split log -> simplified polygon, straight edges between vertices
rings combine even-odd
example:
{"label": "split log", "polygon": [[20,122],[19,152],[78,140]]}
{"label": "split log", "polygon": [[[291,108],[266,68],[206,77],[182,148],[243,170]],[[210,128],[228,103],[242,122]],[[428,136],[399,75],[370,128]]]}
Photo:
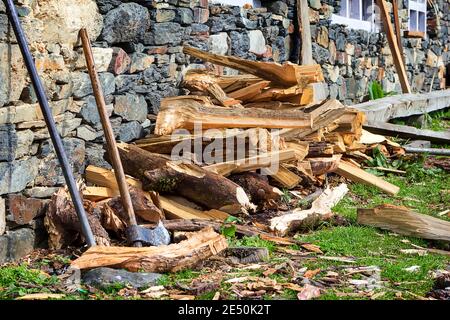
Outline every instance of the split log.
{"label": "split log", "polygon": [[271,175],[271,179],[272,178],[279,184],[284,187],[288,189],[292,189],[296,187],[302,180],[302,178],[297,175],[282,165],[281,165],[276,173]]}
{"label": "split log", "polygon": [[244,104],[245,109],[246,108],[259,108],[277,110],[284,110],[303,109],[299,105],[288,102],[278,101],[261,101],[259,102],[253,102]]}
{"label": "split log", "polygon": [[277,63],[253,61],[231,56],[227,56],[209,53],[201,50],[190,47],[184,47],[183,50],[184,53],[214,64],[232,68],[247,73],[252,74],[266,80],[271,81],[282,87],[288,87],[300,84],[305,84],[316,82],[320,82],[324,80],[320,65],[302,66],[294,64],[288,62],[282,65]]}
{"label": "split log", "polygon": [[296,159],[294,150],[280,150],[282,151],[277,151],[261,154],[257,156],[238,160],[214,164],[202,167],[207,170],[221,175],[226,176],[232,173],[240,173],[244,172],[258,169],[271,167],[280,163],[294,160]]}
{"label": "split log", "polygon": [[345,153],[346,151],[346,146],[344,142],[343,136],[340,134],[335,132],[331,132],[324,135],[324,139],[328,142],[333,144],[333,149],[334,153]]}
{"label": "split log", "polygon": [[307,156],[309,152],[309,148],[310,144],[308,142],[298,141],[296,142],[287,142],[286,145],[287,148],[290,149],[294,150],[296,159],[297,161],[301,161]]}
{"label": "split log", "polygon": [[[53,196],[48,206],[48,210],[44,219],[45,226],[49,235],[48,244],[51,249],[60,249],[63,247],[69,246],[82,236],[80,223],[69,194],[65,188],[60,188]],[[96,243],[100,245],[108,246],[111,243],[109,237],[106,231],[103,227],[100,221],[101,214],[95,210],[95,206],[89,201],[85,200],[84,203],[85,210],[87,214],[89,224],[93,232]]]}
{"label": "split log", "polygon": [[306,129],[311,128],[312,122],[311,117],[301,111],[294,110],[284,111],[261,109],[243,108],[243,109],[216,107],[206,107],[196,99],[180,99],[176,98],[165,98],[161,103],[161,108],[156,122],[155,133],[161,135],[167,135],[180,128],[190,130],[194,129],[196,123],[201,124],[202,129],[223,128],[253,128],[257,127],[264,128],[299,128]]}
{"label": "split log", "polygon": [[338,154],[331,157],[313,158],[307,158],[310,163],[312,172],[314,176],[317,176],[332,172],[333,172],[338,168],[340,160],[342,155]]}
{"label": "split log", "polygon": [[416,213],[405,207],[386,204],[372,209],[358,209],[357,214],[357,222],[361,224],[376,227],[383,229],[388,230],[404,235],[433,240],[440,240],[450,242],[450,222],[427,215]]}
{"label": "split log", "polygon": [[230,176],[230,180],[234,182],[243,188],[249,196],[251,201],[257,205],[265,207],[274,207],[281,197],[281,191],[274,187],[269,184],[267,177],[253,172],[245,172],[247,173],[235,174]]}
{"label": "split log", "polygon": [[270,83],[270,81],[261,81],[246,87],[242,88],[238,90],[228,93],[228,96],[231,98],[243,101],[244,102],[251,100],[254,97],[259,94],[261,94],[262,90],[267,87]]}
{"label": "split log", "polygon": [[327,142],[323,141],[321,142],[313,142],[309,143],[309,146],[308,157],[323,157],[330,156],[330,157],[334,154],[334,150],[333,145]]}
{"label": "split log", "polygon": [[[166,229],[171,232],[179,231],[192,232],[198,231],[204,228],[208,227],[212,227],[216,232],[220,232],[223,225],[223,223],[219,221],[208,220],[188,219],[179,219],[175,220],[168,220],[162,221]],[[249,236],[247,237],[257,236],[264,240],[275,242],[275,243],[285,245],[299,244],[301,242],[285,238],[278,237],[272,234],[262,231],[256,227],[245,225],[239,225],[235,224],[237,236]]]}
{"label": "split log", "polygon": [[400,190],[400,188],[378,177],[367,172],[344,161],[340,161],[339,165],[335,172],[340,175],[354,182],[358,182],[364,184],[377,187],[384,192],[391,195],[396,195]]}
{"label": "split log", "polygon": [[122,162],[126,173],[137,178],[142,182],[143,190],[151,190],[159,192],[173,193],[178,194],[209,209],[217,209],[232,214],[254,209],[254,205],[250,201],[242,188],[224,177],[206,170],[194,164],[179,164],[170,161],[163,156],[145,151],[136,146],[120,143],[118,147]]}
{"label": "split log", "polygon": [[[170,196],[164,197],[160,195],[157,201],[152,197],[153,203],[159,208],[164,210],[168,219],[177,219],[181,218],[186,219],[194,219],[198,218],[205,219],[219,219],[224,220],[229,216],[226,212],[215,210],[202,211],[188,206],[178,201]],[[114,177],[114,173],[110,170],[91,166],[86,169],[86,180],[91,183],[95,183],[108,188],[110,193],[118,194],[118,188]],[[131,185],[136,186],[136,188],[142,188],[142,185],[140,181],[129,176],[126,181]],[[89,195],[94,193],[88,189],[92,187],[87,187],[85,191],[88,190]],[[151,198],[151,193],[147,193]]]}
{"label": "split log", "polygon": [[123,269],[133,272],[139,271],[165,273],[166,272],[175,272],[194,267],[194,266],[210,257],[219,253],[228,247],[227,241],[224,236],[214,232],[212,228],[206,228],[179,243],[165,246],[139,248],[117,247],[108,247],[98,246],[90,248],[79,258],[72,262],[71,267],[78,269],[87,269],[99,267],[107,267]]}
{"label": "split log", "polygon": [[332,215],[331,209],[343,198],[348,191],[347,184],[342,184],[337,187],[332,189],[326,189],[312,204],[312,208],[305,210],[294,209],[291,213],[270,219],[270,228],[278,234],[282,236],[300,229],[314,226],[319,222],[331,217]]}

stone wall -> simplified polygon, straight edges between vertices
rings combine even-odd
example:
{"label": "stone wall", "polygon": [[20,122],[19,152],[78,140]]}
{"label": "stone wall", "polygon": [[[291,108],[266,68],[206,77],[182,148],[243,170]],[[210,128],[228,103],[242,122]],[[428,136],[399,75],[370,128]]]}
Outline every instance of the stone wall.
{"label": "stone wall", "polygon": [[[177,87],[187,68],[208,68],[231,75],[233,70],[205,64],[182,54],[182,45],[190,45],[217,53],[234,55],[250,59],[283,62],[287,60],[297,62],[300,43],[296,18],[295,0],[262,1],[263,8],[247,9],[210,3],[206,0],[119,1],[113,0],[16,0],[20,17],[28,37],[37,67],[42,77],[59,130],[76,175],[80,175],[88,164],[109,167],[103,159],[103,136],[94,98],[77,34],[80,27],[87,27],[94,47],[93,51],[117,139],[128,142],[147,135],[154,126],[154,118],[162,98],[185,93]],[[24,253],[35,240],[35,230],[42,230],[42,207],[20,198],[9,199],[13,193],[46,200],[64,181],[17,45],[6,17],[4,4],[0,1],[0,242],[6,242],[8,250],[0,250],[0,262],[17,256],[14,250],[16,239],[26,237]],[[367,94],[368,83],[378,77],[383,68],[383,85],[387,91],[400,89],[385,35],[349,29],[344,26],[330,24],[331,13],[339,8],[339,0],[309,0],[314,60],[322,65],[329,89],[329,96],[350,104],[363,100]],[[403,39],[408,73],[414,91],[428,90],[436,65],[440,68],[435,78],[434,89],[439,88],[443,65],[449,62],[448,48],[449,44],[450,13],[448,0],[437,0],[438,14],[429,9],[429,30],[427,39]],[[14,200],[25,206],[28,219],[24,220],[12,211]],[[401,15],[403,24],[407,23],[405,4],[401,3]],[[1,236],[6,229],[7,235]]]}

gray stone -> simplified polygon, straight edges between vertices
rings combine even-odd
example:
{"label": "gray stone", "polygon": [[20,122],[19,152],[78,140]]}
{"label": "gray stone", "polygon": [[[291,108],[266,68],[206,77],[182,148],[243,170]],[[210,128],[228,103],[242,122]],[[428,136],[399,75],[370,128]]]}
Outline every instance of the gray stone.
{"label": "gray stone", "polygon": [[24,191],[24,195],[28,197],[38,198],[43,199],[50,198],[54,193],[58,191],[59,187],[32,187],[34,188],[27,189]]}
{"label": "gray stone", "polygon": [[287,4],[282,1],[276,1],[272,3],[271,3],[269,7],[269,9],[272,13],[286,17],[288,13],[288,8]]}
{"label": "gray stone", "polygon": [[147,8],[135,3],[125,3],[107,13],[104,19],[104,25],[101,37],[109,43],[134,42],[137,40],[146,32],[150,25],[150,15]]}
{"label": "gray stone", "polygon": [[0,106],[1,106],[10,101],[18,101],[24,88],[27,84],[27,72],[18,45],[11,45],[4,43],[0,43]]}
{"label": "gray stone", "polygon": [[103,288],[109,288],[107,287],[115,284],[128,285],[132,286],[134,288],[143,288],[152,286],[156,284],[161,275],[156,273],[145,273],[131,272],[124,270],[105,268],[99,268],[93,269],[84,274],[82,279],[85,284],[96,287]]}
{"label": "gray stone", "polygon": [[238,56],[243,57],[247,56],[248,51],[249,53],[250,45],[250,40],[248,34],[235,31],[231,31],[230,33],[231,43],[232,54]]}
{"label": "gray stone", "polygon": [[4,194],[20,192],[21,191],[36,178],[38,170],[38,164],[39,162],[37,158],[31,156],[31,158],[9,162],[0,162],[0,195]]}
{"label": "gray stone", "polygon": [[312,43],[312,49],[313,59],[319,64],[323,64],[328,62],[330,57],[330,52],[326,49],[322,47],[316,43]]}
{"label": "gray stone", "polygon": [[131,121],[133,122],[129,122],[121,124],[118,131],[118,137],[120,141],[127,142],[141,138],[143,135],[144,131],[140,123],[136,121]]}
{"label": "gray stone", "polygon": [[170,244],[171,238],[169,233],[160,220],[158,224],[156,227],[152,229],[148,229],[149,233],[147,234],[148,238],[148,239],[145,240],[149,242],[147,243],[152,246],[157,246],[166,245]]}
{"label": "gray stone", "polygon": [[193,23],[194,19],[192,10],[189,8],[177,8],[176,13],[177,13],[175,22],[181,23],[183,25],[189,25]]}
{"label": "gray stone", "polygon": [[115,97],[114,112],[115,114],[120,116],[128,121],[136,121],[143,122],[147,117],[147,104],[144,97],[140,95],[128,94],[127,94]]}
{"label": "gray stone", "polygon": [[150,67],[152,63],[153,63],[155,59],[154,56],[151,56],[144,53],[133,53],[130,58],[131,58],[130,73],[133,73],[143,71]]}
{"label": "gray stone", "polygon": [[[84,97],[93,93],[93,91],[89,76],[87,73],[79,72],[73,72],[71,76],[73,84],[73,94],[74,98],[78,98],[79,99]],[[99,77],[103,91],[104,95],[106,96],[115,92],[115,76],[111,73],[105,72],[99,74]]]}
{"label": "gray stone", "polygon": [[163,22],[168,22],[174,20],[176,15],[175,12],[176,11],[165,9],[157,9],[156,11],[155,18],[156,22],[160,23]]}
{"label": "gray stone", "polygon": [[[8,262],[8,248],[9,240],[7,236],[5,234],[4,236],[0,236],[0,265],[5,263]],[[2,3],[1,1],[0,3]]]}
{"label": "gray stone", "polygon": [[308,0],[309,6],[310,7],[314,9],[318,10],[322,8],[321,0]]}
{"label": "gray stone", "polygon": [[156,45],[161,45],[168,44],[177,45],[181,43],[183,35],[183,31],[181,28],[180,24],[172,22],[166,22],[164,23],[159,23],[154,25],[154,31],[153,29],[154,37],[154,41]]}
{"label": "gray stone", "polygon": [[225,55],[228,53],[229,47],[228,42],[230,41],[227,33],[223,32],[220,33],[215,35],[211,35],[209,39],[209,43],[211,50],[209,50],[213,53],[218,54]]}
{"label": "gray stone", "polygon": [[0,161],[10,161],[14,160],[15,156],[15,152],[17,148],[18,142],[17,132],[16,131],[14,125],[9,124],[7,125],[0,125]]}
{"label": "gray stone", "polygon": [[9,22],[7,16],[4,14],[0,14],[0,41],[7,41],[9,32],[8,33],[9,26]]}
{"label": "gray stone", "polygon": [[[5,199],[4,199],[0,197],[0,236],[4,234],[6,229],[6,212]],[[0,261],[1,259],[1,253],[0,254]],[[1,251],[1,248],[0,250]]]}
{"label": "gray stone", "polygon": [[[98,110],[94,96],[88,96],[85,100],[85,104],[81,107],[80,113],[84,121],[85,121],[91,125],[92,125],[98,129],[101,128],[100,116],[99,115]],[[110,104],[106,106],[106,107],[108,114],[108,116],[111,116],[113,110],[113,106],[114,105]]]}
{"label": "gray stone", "polygon": [[104,159],[105,150],[102,145],[93,143],[86,143],[86,150],[85,148],[87,165],[92,165],[105,168],[110,169],[112,168],[110,164],[106,161]]}
{"label": "gray stone", "polygon": [[35,233],[32,229],[28,228],[21,228],[16,230],[7,232],[6,236],[8,239],[8,248],[7,261],[16,261],[19,259],[24,257],[32,252],[35,246]]}
{"label": "gray stone", "polygon": [[31,145],[32,145],[34,138],[34,133],[30,130],[24,130],[20,131],[17,131],[17,147],[15,151],[15,158],[17,159],[29,154]]}
{"label": "gray stone", "polygon": [[263,55],[266,51],[266,44],[265,39],[262,32],[259,30],[251,30],[253,31],[249,31],[249,51],[257,55]]}
{"label": "gray stone", "polygon": [[96,130],[90,126],[88,125],[83,125],[77,128],[77,137],[82,139],[86,141],[91,141],[96,139],[98,134]]}

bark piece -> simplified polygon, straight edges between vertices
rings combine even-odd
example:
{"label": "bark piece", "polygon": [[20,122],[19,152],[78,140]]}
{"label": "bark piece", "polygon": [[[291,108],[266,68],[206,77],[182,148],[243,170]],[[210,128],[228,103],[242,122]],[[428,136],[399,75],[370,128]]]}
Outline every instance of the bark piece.
{"label": "bark piece", "polygon": [[357,221],[358,223],[392,231],[404,235],[433,240],[440,240],[450,242],[450,222],[427,215],[416,213],[405,207],[385,204],[374,208],[375,209],[358,209],[357,214]]}
{"label": "bark piece", "polygon": [[243,188],[250,197],[251,201],[257,205],[272,207],[274,207],[281,197],[281,191],[274,187],[269,184],[267,177],[261,175],[253,172],[247,172],[239,174],[235,174],[230,177],[230,180],[234,182]]}
{"label": "bark piece", "polygon": [[205,228],[186,240],[179,243],[165,246],[141,248],[113,247],[107,247],[99,246],[90,248],[79,258],[72,262],[71,267],[81,269],[89,269],[99,267],[108,267],[128,270],[134,272],[140,271],[164,273],[165,272],[175,272],[189,268],[194,266],[208,258],[219,253],[228,247],[227,241],[224,236],[217,233],[211,228]]}
{"label": "bark piece", "polygon": [[340,155],[335,155],[331,157],[313,158],[308,158],[309,163],[310,161],[311,168],[313,175],[318,176],[328,173],[333,172],[338,168],[340,160],[342,155],[338,154]]}

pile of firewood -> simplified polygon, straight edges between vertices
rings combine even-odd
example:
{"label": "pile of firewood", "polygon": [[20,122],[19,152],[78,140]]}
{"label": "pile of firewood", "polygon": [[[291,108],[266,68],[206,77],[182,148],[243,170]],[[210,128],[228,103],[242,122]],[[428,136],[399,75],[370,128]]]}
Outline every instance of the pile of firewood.
{"label": "pile of firewood", "polygon": [[[344,184],[332,190],[328,189],[312,202],[312,208],[305,210],[284,208],[281,188],[306,196],[316,186],[324,186],[327,174],[333,172],[351,180],[375,186],[391,195],[400,191],[397,187],[363,170],[360,163],[371,157],[367,154],[375,145],[381,146],[386,153],[401,153],[401,148],[383,137],[367,133],[362,128],[364,114],[354,109],[346,107],[336,100],[328,100],[317,103],[315,90],[323,79],[320,65],[302,66],[289,63],[282,64],[250,61],[239,58],[206,53],[192,48],[184,48],[185,53],[210,63],[239,70],[241,74],[233,76],[220,76],[204,70],[188,70],[181,85],[191,94],[184,96],[166,98],[161,103],[154,134],[131,144],[120,143],[118,147],[124,170],[127,175],[135,211],[140,224],[152,228],[162,221],[169,231],[198,231],[208,225],[218,231],[221,224],[214,221],[206,225],[200,221],[215,220],[223,221],[232,215],[252,215],[270,211],[276,214],[264,225],[258,223],[240,230],[245,235],[258,235],[281,242],[290,240],[275,237],[293,231],[306,216],[326,216],[348,190]],[[123,241],[127,223],[113,172],[107,169],[90,166],[86,170],[86,183],[83,192],[91,224],[98,243],[106,245],[111,244],[110,234],[117,241]],[[79,233],[74,212],[66,192],[62,191],[54,195],[46,220],[50,236],[50,245],[55,248],[70,244]],[[196,243],[204,258],[226,248],[226,242],[212,231],[204,231],[207,236],[203,242],[197,237],[188,236],[186,242]],[[114,264],[109,260],[101,265],[132,265],[131,270],[143,266],[126,260],[138,252],[152,252],[156,250],[128,248]],[[79,267],[92,266],[92,257],[105,258],[92,248],[85,265],[78,262]],[[175,248],[163,252],[180,252],[178,259],[189,253]],[[205,241],[216,244],[217,249],[203,248]],[[205,154],[222,161],[211,163],[204,159]],[[177,270],[172,261],[165,262],[169,270]],[[161,265],[144,268],[161,271]]]}

